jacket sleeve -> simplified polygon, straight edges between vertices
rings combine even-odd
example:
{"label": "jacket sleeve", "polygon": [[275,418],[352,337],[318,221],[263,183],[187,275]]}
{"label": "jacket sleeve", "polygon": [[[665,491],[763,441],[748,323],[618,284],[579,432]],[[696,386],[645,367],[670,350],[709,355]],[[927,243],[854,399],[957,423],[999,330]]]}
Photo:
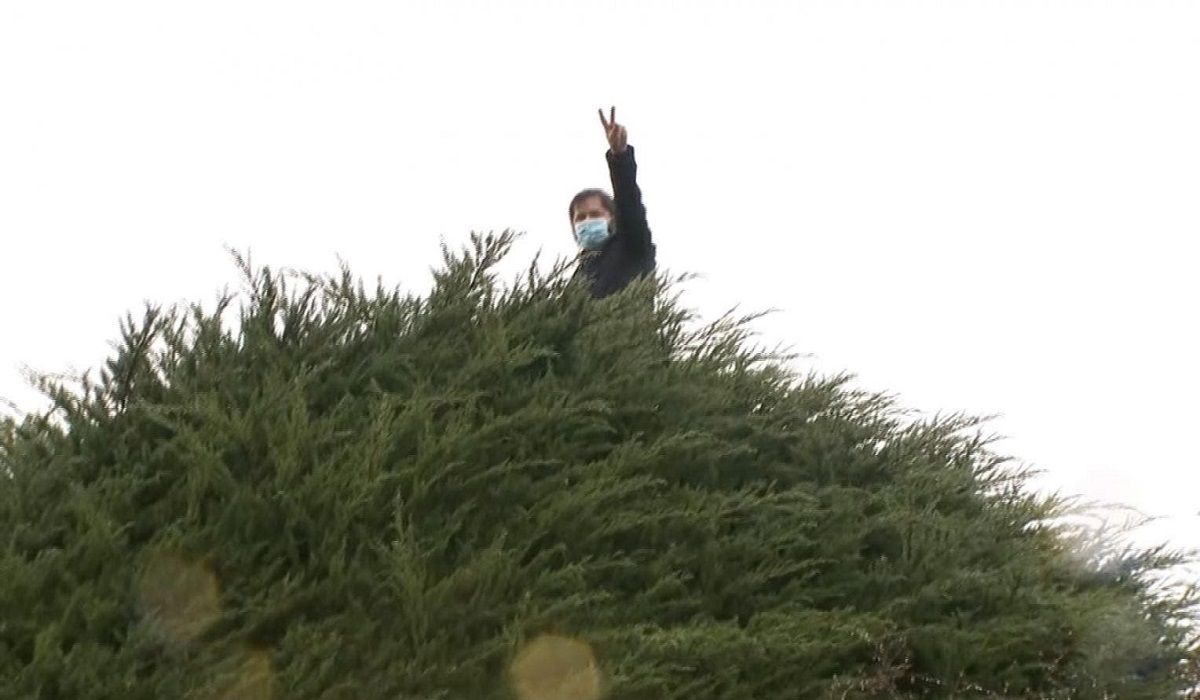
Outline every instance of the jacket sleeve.
{"label": "jacket sleeve", "polygon": [[615,235],[624,239],[627,245],[640,252],[647,253],[652,249],[652,240],[640,189],[636,180],[637,167],[633,147],[628,145],[621,154],[615,154],[610,150],[607,155],[615,202],[617,223]]}

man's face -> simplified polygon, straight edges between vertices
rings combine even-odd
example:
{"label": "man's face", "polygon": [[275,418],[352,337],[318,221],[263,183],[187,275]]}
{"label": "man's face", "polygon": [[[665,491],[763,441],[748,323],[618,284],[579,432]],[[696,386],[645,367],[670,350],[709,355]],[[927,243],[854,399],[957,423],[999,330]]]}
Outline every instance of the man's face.
{"label": "man's face", "polygon": [[612,215],[608,212],[603,203],[602,199],[598,196],[593,196],[586,198],[577,204],[572,219],[572,225],[577,224],[585,220],[597,218],[601,218],[611,222]]}

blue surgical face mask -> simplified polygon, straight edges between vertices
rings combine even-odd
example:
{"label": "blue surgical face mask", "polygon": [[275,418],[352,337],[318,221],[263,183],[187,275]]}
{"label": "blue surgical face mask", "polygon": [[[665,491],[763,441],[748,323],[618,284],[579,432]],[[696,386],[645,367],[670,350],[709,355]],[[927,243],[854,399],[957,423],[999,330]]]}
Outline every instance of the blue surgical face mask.
{"label": "blue surgical face mask", "polygon": [[602,218],[592,218],[575,224],[575,237],[580,246],[587,250],[595,250],[601,247],[611,234],[609,220]]}

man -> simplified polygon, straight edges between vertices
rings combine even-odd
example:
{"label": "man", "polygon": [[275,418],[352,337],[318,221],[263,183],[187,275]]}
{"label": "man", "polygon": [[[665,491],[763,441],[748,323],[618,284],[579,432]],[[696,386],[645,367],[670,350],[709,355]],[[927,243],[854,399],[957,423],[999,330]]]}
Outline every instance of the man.
{"label": "man", "polygon": [[602,298],[618,292],[638,277],[652,274],[656,266],[656,248],[653,244],[639,187],[636,181],[636,164],[633,147],[628,145],[626,128],[616,122],[614,106],[607,119],[600,109],[599,114],[609,145],[607,157],[613,191],[612,197],[600,189],[587,189],[580,192],[570,201],[569,214],[576,241],[580,249],[580,260],[573,279],[583,279],[594,297]]}

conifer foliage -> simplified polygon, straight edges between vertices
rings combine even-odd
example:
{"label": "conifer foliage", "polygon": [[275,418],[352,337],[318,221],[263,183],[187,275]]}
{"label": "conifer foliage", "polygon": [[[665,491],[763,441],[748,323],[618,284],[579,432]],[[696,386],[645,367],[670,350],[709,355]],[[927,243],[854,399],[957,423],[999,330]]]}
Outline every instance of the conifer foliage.
{"label": "conifer foliage", "polygon": [[242,266],[247,288],[212,307],[153,308],[123,325],[121,342],[97,379],[74,386],[45,381],[56,408],[0,426],[0,698],[558,699],[1029,698],[1168,698],[1196,683],[1190,593],[1154,585],[1155,574],[1179,558],[1171,552],[1084,548],[1057,522],[1066,505],[1028,492],[1024,474],[992,451],[974,418],[913,416],[886,396],[852,389],[847,377],[800,376],[780,357],[751,345],[748,317],[698,325],[662,280],[646,281],[606,300],[594,301],[559,272],[530,272],[504,285],[494,271],[513,241],[507,232],[447,253],[428,296],[365,288],[347,270],[328,278]]}

